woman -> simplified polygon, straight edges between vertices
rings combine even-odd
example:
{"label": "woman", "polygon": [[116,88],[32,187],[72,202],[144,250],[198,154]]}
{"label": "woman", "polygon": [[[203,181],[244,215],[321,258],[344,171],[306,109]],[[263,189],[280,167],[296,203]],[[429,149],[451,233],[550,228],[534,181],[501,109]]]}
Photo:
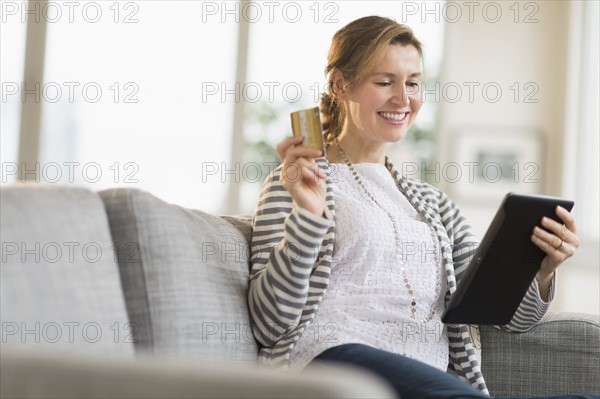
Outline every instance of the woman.
{"label": "woman", "polygon": [[[299,371],[314,360],[334,360],[366,367],[386,378],[403,398],[446,397],[486,397],[487,389],[474,349],[468,326],[462,325],[444,326],[440,319],[446,301],[469,263],[476,240],[459,210],[443,192],[425,183],[401,177],[385,155],[387,145],[402,139],[414,121],[422,104],[419,88],[422,58],[421,44],[409,28],[386,18],[366,17],[352,22],[335,34],[328,58],[328,94],[324,94],[321,105],[327,144],[326,153],[298,145],[303,139],[289,137],[276,147],[283,164],[266,180],[253,220],[249,306],[256,338],[262,345],[260,360],[265,363]],[[546,220],[541,224],[553,233],[535,228],[531,240],[547,254],[536,277],[511,323],[501,328],[512,331],[526,331],[536,324],[546,312],[553,295],[555,270],[579,245],[574,220],[569,212],[559,207],[556,212],[566,225]]]}

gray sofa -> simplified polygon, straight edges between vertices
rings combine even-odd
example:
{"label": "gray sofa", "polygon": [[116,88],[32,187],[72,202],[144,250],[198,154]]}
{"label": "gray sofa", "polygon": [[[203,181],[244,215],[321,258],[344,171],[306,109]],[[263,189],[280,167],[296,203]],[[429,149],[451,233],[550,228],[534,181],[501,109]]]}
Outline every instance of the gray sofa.
{"label": "gray sofa", "polygon": [[[169,204],[147,193],[132,189],[111,189],[96,193],[82,188],[38,185],[16,185],[1,188],[2,260],[0,282],[2,335],[0,396],[6,397],[394,397],[389,387],[375,376],[358,369],[325,365],[315,366],[298,376],[257,367],[258,346],[252,335],[246,300],[249,260],[248,242],[251,232],[250,217],[218,216]],[[526,333],[512,334],[489,328],[481,328],[482,367],[492,395],[539,395],[583,391],[600,392],[600,323],[597,315],[550,313],[538,326]]]}

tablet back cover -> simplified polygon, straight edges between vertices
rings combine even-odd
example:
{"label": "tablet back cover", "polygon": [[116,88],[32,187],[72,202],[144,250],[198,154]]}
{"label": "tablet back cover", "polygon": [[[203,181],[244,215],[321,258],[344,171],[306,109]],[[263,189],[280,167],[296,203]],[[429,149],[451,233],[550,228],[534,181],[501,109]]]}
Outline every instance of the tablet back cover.
{"label": "tablet back cover", "polygon": [[535,226],[541,224],[542,216],[547,216],[563,224],[554,211],[557,204],[571,210],[574,202],[553,197],[524,195],[509,193],[503,201],[491,225],[477,249],[473,258],[450,301],[442,318],[445,323],[484,324],[509,324],[538,270],[545,253],[532,243],[530,237]]}

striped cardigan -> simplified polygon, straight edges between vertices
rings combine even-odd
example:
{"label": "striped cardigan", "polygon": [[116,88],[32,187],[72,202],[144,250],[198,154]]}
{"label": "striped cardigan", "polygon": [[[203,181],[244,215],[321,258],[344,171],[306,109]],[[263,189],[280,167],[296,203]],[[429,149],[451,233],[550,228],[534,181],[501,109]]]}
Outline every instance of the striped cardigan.
{"label": "striped cardigan", "polygon": [[[248,296],[253,332],[262,347],[259,354],[259,362],[288,369],[292,347],[314,318],[327,287],[334,253],[335,239],[335,210],[332,184],[335,184],[335,170],[325,157],[317,158],[318,165],[326,174],[326,208],[323,217],[319,217],[302,208],[295,206],[291,196],[280,182],[281,166],[272,171],[266,180],[252,221],[251,266]],[[401,176],[386,157],[386,165],[396,180],[399,189],[419,213],[433,226],[439,241],[443,267],[446,273],[448,288],[445,297],[446,304],[468,266],[478,242],[456,205],[440,190],[426,183]],[[447,325],[449,343],[449,361],[448,370],[481,391],[488,393],[467,325]],[[499,327],[509,331],[526,331],[534,326],[546,312],[549,304],[542,301],[538,293],[537,282],[535,278],[514,317],[508,325]]]}

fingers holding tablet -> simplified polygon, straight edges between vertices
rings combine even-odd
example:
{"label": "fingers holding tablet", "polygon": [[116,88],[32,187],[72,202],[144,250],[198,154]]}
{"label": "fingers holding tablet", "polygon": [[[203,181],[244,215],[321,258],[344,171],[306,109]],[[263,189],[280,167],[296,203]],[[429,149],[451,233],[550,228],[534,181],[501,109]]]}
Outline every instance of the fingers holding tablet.
{"label": "fingers holding tablet", "polygon": [[531,237],[532,242],[547,254],[542,262],[540,271],[549,274],[553,273],[564,261],[573,255],[580,244],[580,240],[577,235],[574,217],[570,212],[561,206],[557,206],[555,210],[557,216],[565,223],[562,224],[547,217],[542,217],[541,224],[544,228],[536,226]]}

